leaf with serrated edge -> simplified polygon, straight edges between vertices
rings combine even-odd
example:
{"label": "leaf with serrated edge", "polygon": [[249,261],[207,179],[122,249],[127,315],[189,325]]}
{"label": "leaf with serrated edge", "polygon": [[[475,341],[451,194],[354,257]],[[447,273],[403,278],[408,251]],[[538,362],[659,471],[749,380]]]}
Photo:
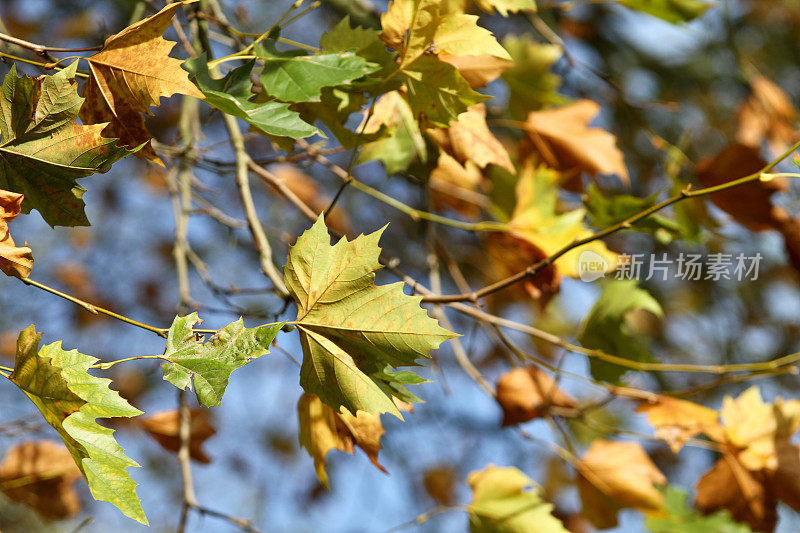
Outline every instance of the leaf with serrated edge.
{"label": "leaf with serrated edge", "polygon": [[37,209],[50,226],[63,225],[67,226],[90,225],[85,215],[82,195],[86,190],[75,181],[93,174],[107,172],[113,163],[132,152],[115,146],[116,139],[100,136],[106,124],[80,125],[75,119],[83,101],[77,94],[77,85],[74,78],[77,66],[75,62],[57,74],[36,79],[25,76],[18,77],[14,65],[6,76],[1,88],[3,102],[0,106],[0,130],[3,136],[0,142],[0,188],[25,195],[21,212],[28,213],[33,209]]}
{"label": "leaf with serrated edge", "polygon": [[382,380],[374,374],[384,370],[386,366],[416,366],[418,358],[425,357],[442,342],[458,335],[440,327],[419,305],[422,296],[409,296],[403,293],[402,283],[378,286],[374,284],[375,272],[380,269],[378,241],[383,230],[357,237],[351,243],[344,237],[333,247],[321,215],[315,224],[300,236],[290,251],[284,271],[285,282],[298,307],[297,326],[304,354],[301,370],[301,386],[337,411],[343,406],[355,415],[359,410],[374,413],[388,412],[402,418]]}
{"label": "leaf with serrated edge", "polygon": [[149,113],[150,106],[159,106],[161,97],[168,97],[176,93],[202,98],[202,93],[189,81],[187,73],[181,69],[181,60],[169,57],[170,52],[176,43],[162,38],[164,31],[171,25],[172,19],[178,8],[197,1],[187,0],[169,4],[157,13],[134,24],[107,39],[99,52],[88,58],[90,77],[84,88],[85,105],[81,108],[80,117],[85,124],[109,123],[105,131],[107,135],[119,138],[119,144],[134,147],[147,143],[138,155],[160,163],[160,160],[149,143],[150,136],[146,129],[142,113]]}
{"label": "leaf with serrated edge", "polygon": [[34,326],[29,326],[19,335],[15,368],[9,379],[18,386],[39,409],[48,423],[58,432],[84,476],[95,499],[110,502],[131,518],[147,525],[147,521],[135,490],[136,485],[125,468],[139,465],[126,455],[113,436],[114,431],[97,424],[96,418],[137,417],[141,412],[108,387],[111,380],[92,376],[87,370],[99,360],[93,357],[81,354],[76,350],[66,351],[61,348],[61,341],[39,348],[41,334],[36,333]]}
{"label": "leaf with serrated edge", "polygon": [[269,346],[284,324],[280,323],[269,327],[244,328],[242,319],[233,322],[221,329],[203,345],[191,329],[200,320],[196,313],[183,317],[176,317],[168,333],[168,338],[164,358],[171,361],[162,365],[164,379],[181,389],[193,384],[199,402],[207,406],[216,406],[220,405],[231,374],[234,370],[269,352]]}

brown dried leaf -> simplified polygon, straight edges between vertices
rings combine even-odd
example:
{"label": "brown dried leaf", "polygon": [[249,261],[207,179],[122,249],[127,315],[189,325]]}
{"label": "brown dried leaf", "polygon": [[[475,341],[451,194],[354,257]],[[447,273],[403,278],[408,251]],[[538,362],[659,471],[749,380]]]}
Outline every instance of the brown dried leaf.
{"label": "brown dried leaf", "polygon": [[328,487],[328,479],[326,469],[326,454],[334,448],[353,455],[356,446],[362,448],[372,463],[381,471],[386,472],[383,466],[379,464],[377,457],[380,447],[380,438],[385,433],[380,420],[380,415],[359,411],[355,417],[344,406],[341,413],[337,413],[313,394],[304,393],[298,402],[299,432],[299,441],[313,459],[317,475],[322,486]]}
{"label": "brown dried leaf", "polygon": [[548,374],[536,366],[530,366],[523,368],[515,368],[503,374],[498,380],[496,398],[503,411],[503,426],[525,422],[545,415],[551,406],[574,408],[578,406],[577,401],[571,396],[560,389],[554,379]]}
{"label": "brown dried leaf", "polygon": [[423,485],[426,492],[432,499],[440,505],[451,505],[455,503],[456,499],[456,495],[455,490],[457,482],[457,476],[454,470],[451,466],[445,465],[427,469],[423,474]]}
{"label": "brown dried leaf", "polygon": [[666,485],[667,479],[651,460],[640,444],[633,442],[618,442],[596,439],[592,444],[577,466],[579,474],[577,482],[583,508],[583,514],[592,524],[601,529],[612,527],[617,524],[616,511],[622,508],[635,508],[643,510],[657,510],[662,506],[664,495],[654,485]]}
{"label": "brown dried leaf", "polygon": [[170,52],[176,43],[162,38],[162,34],[168,28],[177,9],[197,0],[186,0],[168,5],[156,14],[141,21],[108,38],[99,52],[89,58],[90,78],[84,88],[83,96],[86,100],[81,109],[79,115],[84,124],[110,123],[103,131],[103,136],[118,138],[118,145],[134,147],[147,143],[136,155],[161,163],[149,142],[150,136],[146,129],[142,113],[149,113],[150,106],[159,106],[161,97],[168,97],[176,93],[202,98],[202,94],[188,78],[188,73],[181,68],[181,60],[169,57]]}
{"label": "brown dried leaf", "polygon": [[[770,203],[771,195],[776,192],[784,192],[788,190],[788,181],[782,178],[776,178],[769,181],[756,181],[712,194],[710,198],[712,202],[741,224],[754,231],[760,231],[780,228],[780,220],[776,210]],[[714,157],[701,160],[694,168],[699,181],[705,187],[716,186],[758,172],[767,164],[761,157],[758,149],[740,144],[731,144]]]}
{"label": "brown dried leaf", "polygon": [[585,172],[594,177],[600,174],[616,174],[626,185],[630,183],[622,152],[617,148],[615,135],[598,128],[591,128],[587,126],[600,110],[600,105],[591,100],[580,100],[575,103],[552,110],[534,111],[529,114],[525,123],[525,127],[529,140],[527,148],[538,153],[540,160],[555,169],[566,173]]}
{"label": "brown dried leaf", "polygon": [[772,531],[777,521],[776,500],[764,487],[765,474],[758,472],[752,472],[745,468],[733,455],[726,453],[701,479],[697,486],[696,506],[704,513],[710,513],[720,509],[728,509],[735,520],[748,523],[755,531]]}
{"label": "brown dried leaf", "polygon": [[[488,253],[497,272],[491,279],[501,279],[517,273],[534,264],[544,259],[548,256],[542,249],[527,240],[510,233],[488,233],[485,240],[485,248]],[[539,272],[535,277],[527,279],[520,284],[521,289],[543,309],[554,295],[558,293],[561,280],[561,272],[552,265]]]}
{"label": "brown dried leaf", "polygon": [[655,433],[657,437],[667,442],[674,453],[678,452],[689,439],[699,434],[704,433],[714,440],[721,442],[724,438],[723,429],[719,423],[719,414],[716,410],[684,400],[666,396],[658,396],[655,401],[642,403],[635,411],[646,413],[648,420],[655,428]]}
{"label": "brown dried leaf", "polygon": [[751,80],[750,85],[751,92],[749,96],[740,106],[737,112],[737,142],[758,149],[766,138],[771,151],[775,153],[782,153],[797,140],[798,133],[794,126],[797,117],[797,113],[788,95],[777,85],[765,77],[758,75]]}
{"label": "brown dried leaf", "polygon": [[0,270],[8,276],[26,278],[30,274],[33,264],[32,250],[28,246],[20,247],[16,246],[7,225],[21,212],[21,204],[25,196],[0,189]]}
{"label": "brown dried leaf", "polygon": [[432,135],[433,139],[442,149],[446,151],[462,164],[470,161],[475,163],[479,168],[484,169],[491,163],[502,167],[515,174],[516,170],[505,148],[489,129],[486,122],[486,106],[482,103],[471,107],[465,112],[459,115],[457,121],[451,123],[449,127],[437,130],[442,133]]}
{"label": "brown dried leaf", "polygon": [[[157,441],[164,449],[177,453],[180,447],[180,413],[176,408],[157,412],[145,417],[141,417],[137,420],[153,439]],[[216,434],[216,429],[210,424],[207,409],[195,408],[190,410],[190,436],[189,445],[191,458],[206,465],[211,459],[202,448],[204,441]]]}
{"label": "brown dried leaf", "polygon": [[62,443],[48,440],[22,442],[9,450],[0,465],[0,489],[9,498],[32,507],[39,515],[48,520],[60,520],[77,514],[81,507],[78,495],[73,485],[76,480],[81,477],[81,473],[67,448]]}

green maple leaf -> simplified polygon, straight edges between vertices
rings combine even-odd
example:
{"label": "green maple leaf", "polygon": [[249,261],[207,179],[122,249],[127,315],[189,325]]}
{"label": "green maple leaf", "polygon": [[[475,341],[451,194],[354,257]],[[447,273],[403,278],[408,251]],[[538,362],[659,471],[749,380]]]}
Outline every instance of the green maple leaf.
{"label": "green maple leaf", "polygon": [[21,332],[18,341],[15,367],[9,379],[21,389],[42,413],[46,421],[56,429],[85,478],[95,499],[109,502],[116,506],[126,515],[142,523],[148,524],[135,490],[136,485],[125,468],[139,465],[126,455],[113,436],[114,431],[96,423],[96,418],[125,417],[136,417],[142,413],[108,387],[111,380],[92,376],[87,370],[99,360],[93,357],[81,354],[76,350],[66,351],[61,348],[61,341],[39,348],[41,334],[36,333],[33,325]]}
{"label": "green maple leaf", "polygon": [[299,332],[304,355],[301,371],[301,386],[337,411],[343,406],[355,415],[359,410],[374,413],[389,412],[403,419],[392,399],[394,389],[388,385],[405,381],[411,383],[407,374],[394,375],[394,382],[387,381],[386,367],[416,366],[418,358],[425,357],[442,342],[458,335],[440,327],[419,305],[421,296],[409,296],[403,293],[403,283],[378,286],[374,284],[375,272],[380,269],[378,241],[383,230],[349,241],[344,237],[333,247],[322,215],[313,226],[301,235],[290,251],[284,271],[285,282],[298,307],[296,325]]}
{"label": "green maple leaf", "polygon": [[553,505],[542,500],[534,489],[535,482],[515,467],[499,467],[490,465],[483,470],[472,472],[467,479],[473,493],[473,500],[467,508],[469,515],[469,527],[471,533],[569,533],[559,520],[552,515]]}
{"label": "green maple leaf", "polygon": [[274,43],[266,42],[256,45],[256,53],[265,63],[261,75],[262,84],[267,95],[284,102],[319,102],[322,88],[342,85],[377,71],[381,67],[352,52],[326,53],[306,56],[304,51],[279,52],[275,49]]}
{"label": "green maple leaf", "polygon": [[[612,280],[605,285],[600,297],[584,320],[577,340],[586,348],[596,349],[634,361],[651,361],[648,339],[626,323],[626,315],[633,310],[640,309],[650,312],[659,317],[663,316],[663,312],[658,302],[646,291],[638,287],[636,280]],[[594,358],[590,358],[591,375],[596,379],[617,383],[627,369],[621,366]]]}
{"label": "green maple leaf", "polygon": [[207,103],[228,114],[246,121],[259,131],[269,135],[289,137],[296,139],[306,137],[317,133],[317,129],[301,119],[298,113],[289,109],[289,104],[273,101],[258,103],[249,101],[252,96],[252,83],[249,76],[256,61],[251,61],[229,72],[224,78],[215,79],[210,76],[205,53],[198,58],[185,61],[182,67],[189,72],[189,77],[204,95]]}
{"label": "green maple leaf", "polygon": [[368,82],[375,83],[382,83],[395,67],[394,61],[396,54],[390,53],[381,40],[377,30],[359,27],[354,28],[350,26],[349,16],[345,16],[330,32],[323,34],[320,40],[320,47],[323,52],[329,53],[352,52],[370,62],[380,66],[380,69],[368,75]]}
{"label": "green maple leaf", "polygon": [[231,373],[236,369],[269,352],[269,346],[284,324],[282,323],[267,327],[244,328],[242,318],[221,329],[203,345],[191,328],[200,320],[196,313],[183,317],[176,317],[169,331],[164,357],[170,361],[162,365],[164,379],[182,390],[193,384],[198,401],[207,406],[220,406]]}
{"label": "green maple leaf", "polygon": [[[399,92],[394,91],[383,96],[376,105],[368,126],[378,124],[386,129],[385,136],[363,145],[357,163],[361,163],[371,160],[381,160],[384,164],[387,174],[391,175],[408,169],[411,164],[417,161],[425,162],[427,158],[427,151],[426,144],[412,110],[406,101]],[[378,133],[382,130],[372,127]]]}
{"label": "green maple leaf", "polygon": [[619,0],[620,4],[634,10],[640,11],[662,19],[673,24],[676,24],[690,21],[704,14],[714,4],[698,0]]}
{"label": "green maple leaf", "polygon": [[26,195],[21,209],[26,213],[36,208],[50,226],[63,225],[67,226],[88,225],[82,198],[85,190],[76,180],[98,172],[103,174],[118,160],[134,151],[116,146],[116,139],[102,137],[101,132],[107,124],[79,125],[75,119],[84,99],[78,96],[75,79],[76,62],[56,74],[35,79],[26,76],[18,77],[13,64],[0,89],[2,96],[0,103],[0,188]]}
{"label": "green maple leaf", "polygon": [[646,518],[645,526],[652,533],[751,533],[751,529],[746,524],[735,522],[727,510],[722,510],[706,516],[687,505],[687,494],[682,490],[674,486],[670,485],[665,488],[665,499],[662,513],[654,513]]}
{"label": "green maple leaf", "polygon": [[530,111],[536,111],[546,107],[562,106],[570,100],[558,92],[562,79],[550,71],[551,67],[560,59],[563,53],[560,46],[538,43],[529,36],[521,36],[507,35],[503,41],[503,45],[513,59],[513,66],[501,74],[509,89],[508,110],[512,117],[519,120],[525,120]]}
{"label": "green maple leaf", "polygon": [[471,106],[491,98],[473,90],[455,67],[430,55],[423,55],[402,69],[408,91],[409,104],[417,116],[423,115],[436,126],[446,127]]}

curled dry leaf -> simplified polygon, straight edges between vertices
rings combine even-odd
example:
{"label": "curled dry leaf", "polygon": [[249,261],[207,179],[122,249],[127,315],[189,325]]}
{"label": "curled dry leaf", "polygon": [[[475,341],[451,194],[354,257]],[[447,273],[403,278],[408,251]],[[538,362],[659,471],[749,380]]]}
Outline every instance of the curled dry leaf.
{"label": "curled dry leaf", "polygon": [[380,440],[385,431],[381,423],[379,415],[360,411],[354,416],[345,407],[338,413],[324,403],[316,395],[304,393],[298,402],[299,434],[299,441],[313,459],[317,475],[322,486],[328,487],[328,478],[326,470],[326,454],[334,448],[353,455],[356,446],[360,447],[367,455],[370,460],[380,471],[387,472],[378,461],[377,456],[380,450]]}
{"label": "curled dry leaf", "polygon": [[618,442],[596,439],[592,444],[577,466],[579,474],[577,483],[583,507],[583,514],[596,528],[603,529],[615,526],[617,522],[616,514],[620,508],[636,508],[642,510],[656,510],[660,508],[664,498],[663,494],[655,485],[666,485],[667,479],[651,460],[640,444],[633,442]]}
{"label": "curled dry leaf", "polygon": [[585,172],[593,177],[599,174],[616,174],[626,185],[630,183],[622,152],[616,147],[616,139],[614,135],[600,128],[592,128],[588,125],[600,111],[600,105],[590,100],[580,100],[572,104],[555,109],[529,112],[524,128],[529,137],[520,149],[523,155],[536,152],[539,161],[567,174],[575,174],[575,179],[570,179],[569,188],[578,188],[580,173]]}
{"label": "curled dry leaf", "polygon": [[84,88],[83,96],[86,100],[80,111],[80,117],[84,124],[110,123],[103,131],[104,136],[119,138],[118,144],[132,148],[147,143],[136,155],[160,162],[149,142],[150,136],[146,129],[143,113],[149,113],[150,106],[159,106],[161,97],[168,97],[176,93],[202,98],[204,96],[189,79],[186,71],[181,68],[181,60],[169,57],[170,52],[176,43],[162,38],[162,34],[171,24],[172,19],[178,8],[197,0],[188,0],[169,4],[156,14],[141,21],[108,38],[99,52],[88,58],[90,77]]}
{"label": "curled dry leaf", "polygon": [[[784,192],[788,190],[788,181],[782,178],[776,178],[769,181],[756,181],[712,194],[708,197],[718,207],[739,223],[754,231],[760,231],[780,228],[780,219],[777,210],[770,203],[771,196],[776,192]],[[758,149],[740,144],[731,144],[714,157],[704,159],[697,163],[695,170],[698,179],[704,187],[711,187],[750,175],[761,170],[767,164],[761,157]]]}
{"label": "curled dry leaf", "polygon": [[717,440],[721,438],[723,429],[719,423],[719,414],[716,410],[691,402],[667,396],[659,395],[654,401],[641,404],[636,411],[646,413],[649,422],[655,427],[655,435],[666,442],[674,453],[678,452],[688,440],[702,433],[709,435],[712,439]]}
{"label": "curled dry leaf", "polygon": [[[146,430],[150,436],[166,450],[177,453],[180,448],[180,412],[176,409],[170,409],[156,412],[148,416],[137,419],[142,428]],[[205,464],[209,463],[212,459],[204,452],[203,445],[206,440],[216,434],[216,430],[210,423],[207,409],[195,408],[190,410],[190,437],[189,441],[190,457],[195,460]]]}
{"label": "curled dry leaf", "polygon": [[751,92],[747,99],[742,102],[737,113],[737,141],[741,144],[757,148],[766,140],[771,150],[776,154],[781,153],[797,140],[797,131],[794,126],[797,116],[795,108],[787,94],[777,85],[765,77],[758,75],[751,80],[750,85]]}
{"label": "curled dry leaf", "polygon": [[503,426],[525,422],[545,415],[551,406],[574,408],[578,406],[577,401],[571,396],[560,389],[554,379],[548,374],[536,366],[530,366],[523,368],[515,368],[503,374],[498,380],[496,398],[503,411]]}
{"label": "curled dry leaf", "polygon": [[7,275],[22,278],[26,278],[30,274],[33,264],[32,250],[28,246],[20,247],[16,246],[9,229],[8,225],[21,211],[21,204],[25,196],[0,189],[0,270]]}
{"label": "curled dry leaf", "polygon": [[78,495],[72,484],[82,476],[67,448],[61,443],[50,440],[39,441],[26,441],[12,447],[6,454],[0,466],[0,489],[9,499],[29,505],[33,509],[46,520],[60,520],[77,514],[81,507]]}

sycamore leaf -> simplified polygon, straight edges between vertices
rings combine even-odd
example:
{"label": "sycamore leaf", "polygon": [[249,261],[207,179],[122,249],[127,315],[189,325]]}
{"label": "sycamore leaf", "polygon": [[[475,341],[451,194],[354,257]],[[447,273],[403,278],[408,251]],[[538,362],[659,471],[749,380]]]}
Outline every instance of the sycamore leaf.
{"label": "sycamore leaf", "polygon": [[715,464],[699,481],[696,491],[696,505],[701,512],[708,513],[723,509],[727,509],[736,521],[745,522],[755,531],[773,531],[777,520],[777,502],[775,496],[765,485],[765,474],[761,472],[752,472],[745,468],[732,454],[725,454]]}
{"label": "sycamore leaf", "polygon": [[[557,207],[560,176],[556,171],[543,167],[534,168],[531,164],[527,164],[520,173],[516,188],[517,202],[509,224],[511,230],[509,234],[513,239],[525,241],[539,251],[539,259],[550,256],[575,240],[584,238],[594,233],[582,223],[586,212],[579,209],[560,214],[556,212]],[[565,276],[580,277],[579,264],[581,254],[592,253],[607,263],[609,270],[613,270],[617,262],[616,254],[608,250],[602,241],[595,241],[584,246],[569,251],[556,260],[554,264],[557,271]]]}
{"label": "sycamore leaf", "polygon": [[725,396],[720,414],[728,442],[743,450],[738,456],[742,464],[750,470],[768,469],[774,471],[778,466],[778,455],[776,449],[782,442],[789,443],[794,434],[800,429],[800,400],[785,400],[777,398],[773,404],[768,404],[763,401],[758,387],[751,387],[735,399]]}
{"label": "sycamore leaf", "polygon": [[407,102],[398,91],[392,91],[381,96],[376,103],[372,113],[361,131],[365,134],[378,133],[383,127],[387,131],[387,135],[362,146],[358,161],[360,163],[371,160],[382,160],[388,175],[408,169],[410,165],[418,161],[424,163],[427,159],[427,153],[426,144],[413,113]]}
{"label": "sycamore leaf", "polygon": [[529,36],[507,35],[502,44],[512,57],[513,65],[502,73],[502,77],[509,89],[508,108],[511,117],[518,120],[524,120],[529,112],[539,110],[545,107],[564,105],[568,100],[557,91],[561,84],[561,77],[550,72],[551,67],[561,58],[563,52],[559,46],[538,43]]}
{"label": "sycamore leaf", "polygon": [[321,89],[345,84],[379,70],[379,66],[352,52],[324,53],[313,55],[299,55],[298,51],[280,52],[276,50],[273,43],[267,42],[256,45],[256,53],[265,63],[261,75],[261,80],[266,94],[278,100],[286,102],[320,102]]}
{"label": "sycamore leaf", "polygon": [[718,441],[722,439],[723,429],[719,422],[719,414],[716,410],[684,400],[667,396],[659,395],[654,401],[642,403],[635,411],[645,413],[649,421],[655,428],[655,436],[668,443],[673,453],[677,453],[689,439],[703,433]]}
{"label": "sycamore leaf", "polygon": [[491,98],[474,91],[453,66],[432,56],[424,55],[403,69],[404,77],[408,91],[408,99],[412,109],[417,116],[422,115],[426,118],[435,126],[446,127],[462,113],[468,110],[472,106]]}
{"label": "sycamore leaf", "polygon": [[455,13],[451,13],[443,16],[438,20],[438,24],[434,33],[432,44],[436,53],[443,53],[453,56],[491,56],[510,61],[511,57],[508,53],[495,39],[491,32],[477,25],[478,16]]}
{"label": "sycamore leaf", "polygon": [[501,74],[514,66],[512,61],[489,55],[468,55],[456,56],[443,53],[438,54],[439,59],[450,64],[455,67],[461,75],[469,84],[473,88],[482,87],[501,76]]}
{"label": "sycamore leaf", "polygon": [[[176,409],[170,409],[156,412],[137,419],[140,426],[164,449],[177,453],[180,448],[180,411]],[[191,458],[201,463],[208,464],[211,460],[203,448],[203,444],[206,440],[216,434],[216,430],[210,423],[207,409],[196,408],[190,410],[189,454]]]}
{"label": "sycamore leaf", "polygon": [[113,436],[114,431],[98,424],[96,418],[134,417],[142,413],[108,387],[111,380],[92,376],[87,370],[99,360],[93,357],[81,354],[77,350],[65,351],[61,348],[61,341],[39,348],[40,336],[31,325],[21,333],[18,340],[15,368],[9,379],[18,386],[39,409],[48,423],[56,429],[85,478],[95,499],[109,502],[116,506],[126,515],[144,524],[147,520],[135,491],[136,484],[126,471],[126,467],[139,466],[126,455]]}
{"label": "sycamore leaf", "polygon": [[[785,224],[780,209],[771,205],[772,194],[789,191],[789,184],[787,180],[779,177],[768,181],[759,180],[713,194],[709,198],[718,207],[728,214],[737,222],[754,231],[762,231],[772,229],[781,229]],[[700,183],[705,187],[711,187],[740,178],[761,170],[766,164],[757,148],[735,143],[724,149],[712,158],[704,158],[695,165],[695,172]]]}
{"label": "sycamore leaf", "polygon": [[67,448],[62,443],[50,440],[23,441],[10,448],[0,464],[0,490],[11,500],[23,503],[35,510],[44,520],[62,520],[78,513],[82,507],[73,483],[82,476]]}
{"label": "sycamore leaf", "polygon": [[170,362],[162,364],[164,379],[182,390],[192,385],[199,402],[207,406],[216,406],[220,405],[231,374],[234,370],[269,352],[269,346],[284,324],[280,323],[269,327],[244,328],[242,318],[231,323],[221,329],[203,344],[192,330],[193,326],[200,320],[196,312],[184,317],[176,317],[168,333],[167,346],[163,357]]}
{"label": "sycamore leaf", "polygon": [[176,43],[162,38],[162,34],[168,28],[177,9],[197,0],[187,0],[169,4],[156,14],[139,21],[107,39],[99,52],[88,58],[90,77],[84,88],[83,96],[87,100],[80,111],[80,117],[84,124],[110,123],[103,131],[107,136],[118,138],[121,146],[137,147],[147,143],[136,155],[161,163],[149,142],[151,137],[147,131],[142,113],[149,113],[149,107],[160,105],[160,98],[171,96],[176,93],[203,98],[202,94],[188,78],[187,74],[181,67],[182,60],[168,57],[170,52]]}
{"label": "sycamore leaf", "polygon": [[484,169],[490,164],[501,166],[513,174],[517,172],[504,146],[489,129],[486,120],[486,106],[481,103],[471,107],[465,112],[459,115],[457,120],[451,123],[447,129],[438,130],[439,135],[432,135],[433,140],[444,150],[460,162],[473,161],[479,168]]}
{"label": "sycamore leaf", "polygon": [[496,399],[503,411],[503,426],[516,424],[547,415],[550,406],[569,408],[574,408],[579,405],[574,398],[562,390],[551,376],[536,366],[529,366],[524,368],[515,368],[501,375],[496,385]]}
{"label": "sycamore leaf", "polygon": [[667,484],[666,478],[651,460],[641,445],[635,442],[619,442],[596,439],[581,460],[577,467],[579,474],[577,484],[583,506],[583,514],[596,528],[603,529],[615,526],[617,522],[616,514],[620,508],[635,508],[645,510],[658,510],[664,501],[664,494],[655,486]]}
{"label": "sycamore leaf", "polygon": [[713,3],[707,2],[700,0],[619,0],[620,4],[634,10],[640,11],[662,19],[673,24],[676,24],[690,21],[704,14],[706,10],[712,7]]}
{"label": "sycamore leaf", "polygon": [[670,484],[665,490],[665,498],[661,512],[652,514],[646,517],[645,526],[650,533],[751,533],[751,529],[746,525],[735,522],[727,511],[721,510],[707,516],[688,506],[686,492]]}
{"label": "sycamore leaf", "polygon": [[553,505],[544,501],[537,492],[535,482],[517,468],[488,465],[484,470],[471,472],[468,477],[468,482],[473,493],[473,499],[468,508],[470,533],[568,533],[562,522],[552,515]]}
{"label": "sycamore leaf", "polygon": [[380,470],[386,473],[384,467],[379,464],[377,457],[380,447],[380,439],[385,432],[380,420],[380,415],[359,411],[356,417],[344,409],[338,412],[326,405],[316,395],[304,393],[298,403],[299,433],[299,442],[313,459],[316,472],[320,482],[324,487],[328,488],[328,477],[325,469],[327,453],[334,448],[350,454],[354,454],[354,447],[358,446],[364,451],[372,463]]}
{"label": "sycamore leaf", "polygon": [[591,100],[581,100],[575,103],[556,109],[530,112],[525,123],[525,129],[528,134],[530,148],[538,154],[539,160],[556,169],[579,176],[582,171],[592,176],[600,174],[616,174],[626,184],[630,183],[622,152],[617,148],[615,135],[598,128],[591,128],[587,125],[600,111],[600,105]]}
{"label": "sycamore leaf", "polygon": [[765,139],[773,153],[778,154],[784,152],[797,138],[797,130],[794,126],[797,116],[797,112],[789,96],[776,84],[763,76],[757,75],[750,82],[751,93],[747,99],[742,102],[737,111],[737,141],[744,145],[759,148]]}
{"label": "sycamore leaf", "polygon": [[15,64],[6,76],[1,88],[3,96],[0,106],[0,130],[2,137],[0,144],[0,188],[25,195],[21,209],[25,214],[36,208],[49,225],[88,225],[82,198],[85,189],[77,184],[76,180],[98,172],[103,173],[109,170],[112,164],[131,152],[115,146],[115,139],[101,137],[104,124],[87,126],[77,124],[76,117],[83,101],[77,94],[77,85],[74,78],[77,66],[76,62],[54,75],[35,79],[25,76],[17,77]]}
{"label": "sycamore leaf", "polygon": [[422,297],[403,294],[403,282],[379,286],[374,285],[375,272],[380,269],[378,241],[383,229],[366,236],[362,235],[350,242],[344,237],[333,247],[323,217],[319,217],[312,227],[300,236],[290,250],[284,272],[285,282],[298,307],[297,320],[293,323],[298,329],[304,354],[300,383],[306,392],[317,395],[325,403],[337,411],[344,407],[356,416],[359,410],[371,413],[389,412],[403,419],[392,399],[395,391],[387,386],[393,381],[408,381],[408,376],[385,372],[387,367],[416,366],[418,358],[425,357],[442,342],[458,336],[443,328],[418,305]]}
{"label": "sycamore leaf", "polygon": [[[631,195],[615,193],[606,197],[596,184],[590,183],[583,200],[592,224],[596,227],[603,229],[623,221],[637,214],[654,205],[658,198],[658,192],[646,198],[639,198]],[[669,218],[659,213],[655,213],[633,225],[638,230],[642,230],[652,233],[662,242],[667,243],[684,233],[683,226],[677,221]]]}
{"label": "sycamore leaf", "polygon": [[[647,338],[625,319],[630,312],[637,310],[647,311],[658,317],[662,317],[663,313],[660,304],[646,291],[638,287],[636,280],[610,280],[605,284],[601,295],[584,320],[578,338],[580,343],[587,348],[600,350],[606,353],[620,356],[633,361],[643,362],[651,359]],[[626,372],[626,368],[591,357],[590,362],[591,375],[596,379],[612,382],[618,382],[621,376]]]}
{"label": "sycamore leaf", "polygon": [[256,61],[251,61],[231,71],[223,79],[214,79],[210,75],[205,54],[197,58],[185,61],[182,66],[189,74],[190,79],[194,82],[203,94],[207,103],[228,114],[246,121],[258,131],[268,135],[283,136],[295,139],[309,136],[317,133],[317,129],[301,119],[298,113],[289,109],[289,104],[274,101],[255,103],[250,101],[252,85],[250,74]]}
{"label": "sycamore leaf", "polygon": [[8,223],[20,214],[23,195],[5,191],[0,189],[0,270],[7,275],[22,278],[26,278],[30,274],[33,264],[32,250],[28,246],[20,247],[16,246],[14,241],[10,234]]}
{"label": "sycamore leaf", "polygon": [[343,18],[330,32],[323,34],[320,40],[320,47],[324,52],[333,53],[350,51],[372,63],[381,66],[381,69],[368,75],[368,78],[376,78],[371,83],[380,83],[386,85],[386,78],[396,67],[394,62],[395,54],[389,52],[380,38],[380,33],[375,29],[358,27],[354,28],[350,26],[349,14]]}

